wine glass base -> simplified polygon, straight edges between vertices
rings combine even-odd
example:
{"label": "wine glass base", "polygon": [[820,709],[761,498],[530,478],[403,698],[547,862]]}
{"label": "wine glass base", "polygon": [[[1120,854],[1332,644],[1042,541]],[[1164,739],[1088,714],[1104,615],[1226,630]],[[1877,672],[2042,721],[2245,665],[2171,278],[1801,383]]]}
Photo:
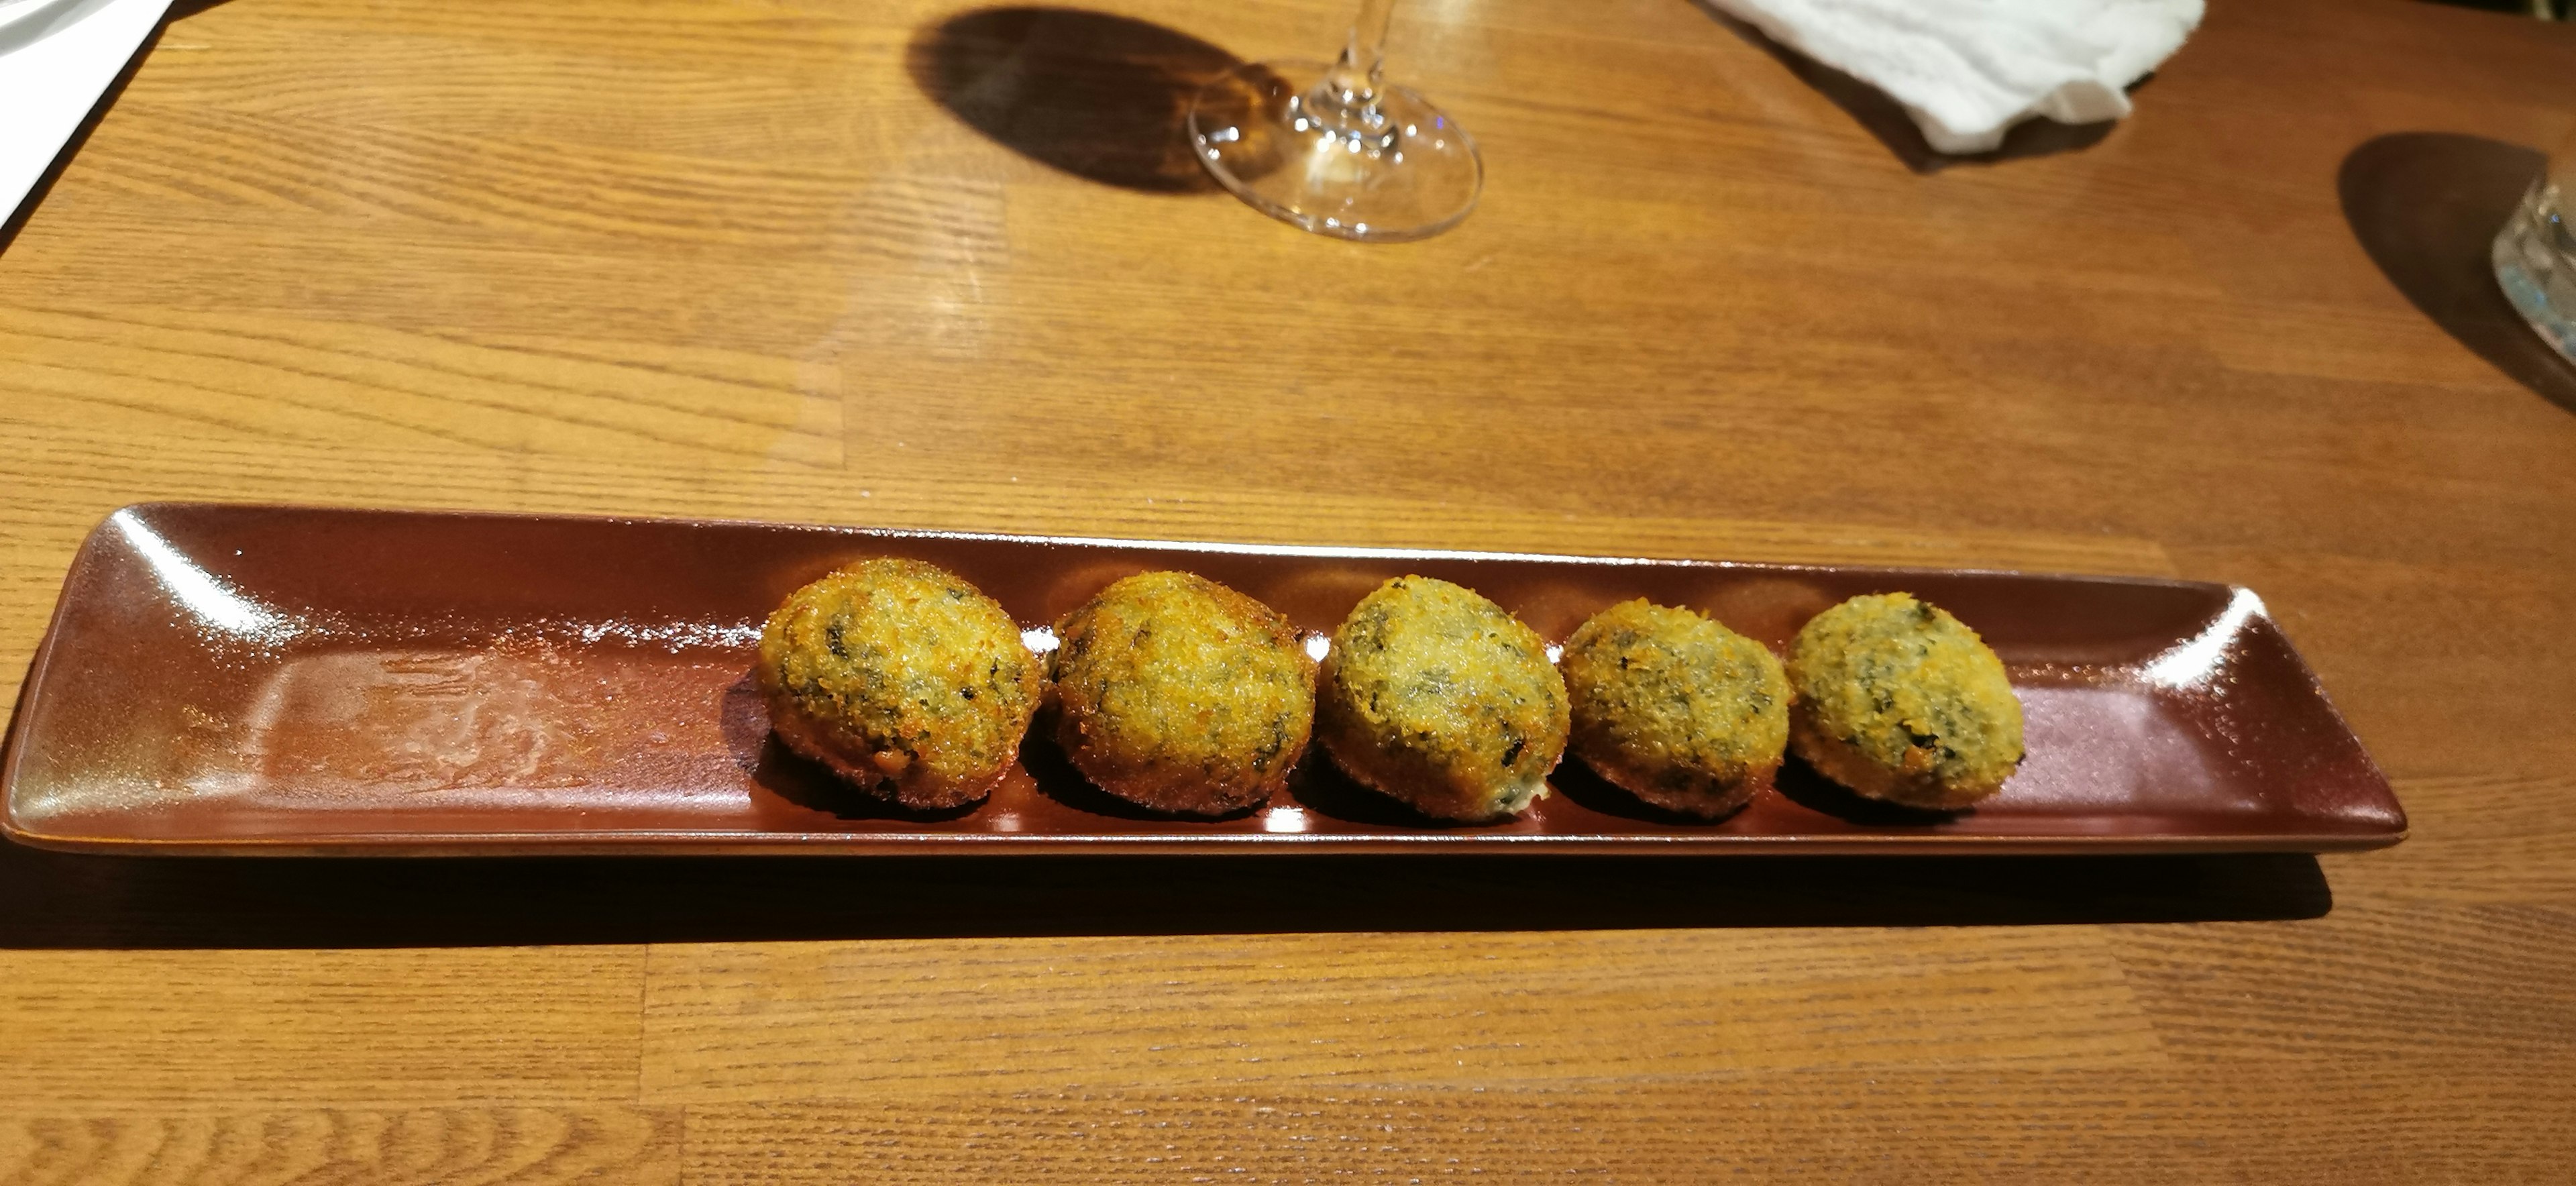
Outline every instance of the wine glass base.
{"label": "wine glass base", "polygon": [[1246,65],[1208,84],[1198,95],[1189,117],[1190,142],[1201,164],[1227,189],[1256,208],[1309,231],[1358,241],[1395,242],[1424,238],[1452,227],[1472,210],[1481,188],[1482,163],[1472,138],[1422,96],[1401,87],[1380,87],[1378,105],[1384,124],[1369,135],[1339,134],[1313,118],[1306,97],[1316,93],[1328,68],[1317,62],[1269,62]]}

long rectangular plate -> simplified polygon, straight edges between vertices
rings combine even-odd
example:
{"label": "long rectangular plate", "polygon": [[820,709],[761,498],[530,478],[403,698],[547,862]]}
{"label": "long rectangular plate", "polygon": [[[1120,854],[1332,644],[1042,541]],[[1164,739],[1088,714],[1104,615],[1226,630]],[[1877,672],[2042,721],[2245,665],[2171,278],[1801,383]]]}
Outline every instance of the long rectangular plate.
{"label": "long rectangular plate", "polygon": [[[1377,550],[1050,539],[777,525],[145,503],[110,515],[80,549],[15,715],[0,775],[8,836],[44,848],[130,853],[333,854],[1228,852],[2008,852],[2323,851],[2396,844],[2407,825],[2388,785],[2251,591],[2170,580]],[[1286,792],[1253,813],[1214,822],[1152,817],[1090,788],[1043,739],[980,808],[925,818],[874,805],[776,745],[748,671],[761,620],[790,590],[839,565],[876,554],[914,557],[950,568],[986,590],[1035,632],[1122,575],[1161,567],[1193,570],[1270,603],[1306,631],[1329,632],[1364,593],[1388,577],[1416,572],[1475,587],[1556,641],[1597,610],[1634,596],[1698,608],[1778,650],[1813,613],[1855,593],[1905,589],[1945,607],[1983,634],[2007,664],[2027,715],[2028,760],[2000,794],[1972,811],[1944,817],[1888,808],[1835,789],[1793,760],[1745,811],[1714,825],[1663,815],[1566,762],[1550,795],[1519,819],[1487,826],[1434,826],[1351,784],[1311,751]]]}

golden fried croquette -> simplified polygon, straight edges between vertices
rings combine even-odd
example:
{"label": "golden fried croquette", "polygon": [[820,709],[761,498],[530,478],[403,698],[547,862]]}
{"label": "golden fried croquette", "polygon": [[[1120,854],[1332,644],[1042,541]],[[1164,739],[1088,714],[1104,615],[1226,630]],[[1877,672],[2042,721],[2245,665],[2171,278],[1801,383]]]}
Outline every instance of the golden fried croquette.
{"label": "golden fried croquette", "polygon": [[1571,750],[1605,779],[1656,806],[1713,819],[1742,808],[1779,765],[1788,736],[1789,686],[1780,664],[1763,646],[1690,609],[1659,607],[1639,598],[1607,609],[1582,624],[1568,640],[1559,661],[1571,702]]}
{"label": "golden fried croquette", "polygon": [[1436,818],[1475,821],[1515,814],[1546,793],[1545,777],[1563,753],[1569,722],[1565,687],[1536,632],[1472,590],[1436,579],[1408,576],[1387,581],[1363,598],[1340,626],[1325,661],[1318,701],[1317,733],[1331,755],[1354,779]]}
{"label": "golden fried croquette", "polygon": [[1922,808],[1950,810],[1965,807],[1999,790],[2024,756],[2023,716],[2001,661],[1970,628],[1939,608],[1902,592],[1854,597],[1819,614],[1801,629],[1792,645],[1786,671],[1796,698],[1790,713],[1790,747],[1819,772],[1865,796]]}
{"label": "golden fried croquette", "polygon": [[1025,648],[1017,625],[1003,608],[959,577],[935,566],[910,559],[872,559],[843,568],[797,590],[767,619],[755,671],[769,704],[774,731],[788,746],[877,796],[917,810],[960,806],[986,796],[1010,768],[1043,690],[1042,664]]}
{"label": "golden fried croquette", "polygon": [[1222,584],[1186,572],[1148,572],[1120,580],[1062,619],[1051,667],[1058,710],[1054,733],[1064,753],[1087,778],[1108,793],[1157,811],[1220,816],[1265,802],[1285,784],[1312,731],[1316,670],[1293,626],[1269,607]]}

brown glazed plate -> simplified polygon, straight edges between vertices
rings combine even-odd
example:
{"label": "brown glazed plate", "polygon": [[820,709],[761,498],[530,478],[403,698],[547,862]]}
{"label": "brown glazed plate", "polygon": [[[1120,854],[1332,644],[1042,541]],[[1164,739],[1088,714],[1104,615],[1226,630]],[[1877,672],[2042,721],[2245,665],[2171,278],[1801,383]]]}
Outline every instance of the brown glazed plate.
{"label": "brown glazed plate", "polygon": [[[46,848],[125,853],[358,854],[1183,852],[2076,853],[2365,849],[2401,841],[2407,824],[2389,786],[2251,591],[2169,580],[1458,553],[1029,538],[738,523],[146,503],[111,514],[80,549],[15,713],[0,774],[9,837]],[[1556,792],[1517,820],[1481,826],[1437,825],[1350,783],[1314,751],[1269,805],[1216,822],[1155,817],[1091,789],[1034,729],[1019,769],[981,806],[937,815],[906,814],[858,796],[774,742],[749,671],[760,622],[789,591],[839,565],[876,554],[914,557],[953,569],[997,598],[1045,645],[1044,626],[1120,576],[1161,567],[1192,570],[1264,600],[1320,639],[1380,580],[1415,572],[1472,586],[1556,641],[1597,610],[1637,595],[1700,609],[1779,650],[1812,613],[1856,593],[1905,589],[1947,608],[1982,633],[2007,664],[2027,714],[2028,760],[2000,794],[1967,813],[1929,814],[1869,803],[1834,787],[1793,761],[1743,812],[1714,824],[1671,817],[1614,790],[1570,760],[1553,775]]]}

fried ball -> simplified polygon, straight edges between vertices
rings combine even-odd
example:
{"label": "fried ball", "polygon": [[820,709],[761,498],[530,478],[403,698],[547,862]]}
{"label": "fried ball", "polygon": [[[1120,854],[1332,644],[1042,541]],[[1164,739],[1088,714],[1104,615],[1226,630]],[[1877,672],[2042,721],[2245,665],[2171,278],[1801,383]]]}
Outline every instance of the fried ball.
{"label": "fried ball", "polygon": [[1780,664],[1765,647],[1698,613],[1637,599],[1604,610],[1581,625],[1567,641],[1560,662],[1571,703],[1571,750],[1605,779],[1656,806],[1713,819],[1740,809],[1780,764],[1788,733],[1789,687]]}
{"label": "fried ball", "polygon": [[959,577],[935,566],[910,559],[872,559],[833,572],[791,594],[764,626],[756,668],[777,735],[794,751],[823,764],[871,794],[917,810],[960,806],[986,796],[1012,766],[1043,689],[1042,664],[1024,647],[1018,626],[1003,608]]}
{"label": "fried ball", "polygon": [[1786,670],[1796,698],[1790,713],[1790,747],[1818,771],[1864,796],[1922,808],[1946,810],[1967,807],[1999,790],[2024,756],[2023,716],[2001,661],[1970,628],[1939,608],[1902,592],[1854,597],[1816,616],[1795,636]]}
{"label": "fried ball", "polygon": [[1565,686],[1536,632],[1472,590],[1436,579],[1408,576],[1387,581],[1360,601],[1335,634],[1319,690],[1317,733],[1331,755],[1354,779],[1432,816],[1469,822],[1516,814],[1548,791],[1544,779],[1564,750],[1569,722]]}
{"label": "fried ball", "polygon": [[1060,621],[1051,665],[1058,708],[1054,735],[1068,758],[1091,782],[1113,795],[1158,811],[1219,816],[1264,802],[1285,784],[1312,731],[1316,670],[1293,626],[1269,607],[1222,584],[1188,573],[1165,571],[1130,576],[1113,584]]}

